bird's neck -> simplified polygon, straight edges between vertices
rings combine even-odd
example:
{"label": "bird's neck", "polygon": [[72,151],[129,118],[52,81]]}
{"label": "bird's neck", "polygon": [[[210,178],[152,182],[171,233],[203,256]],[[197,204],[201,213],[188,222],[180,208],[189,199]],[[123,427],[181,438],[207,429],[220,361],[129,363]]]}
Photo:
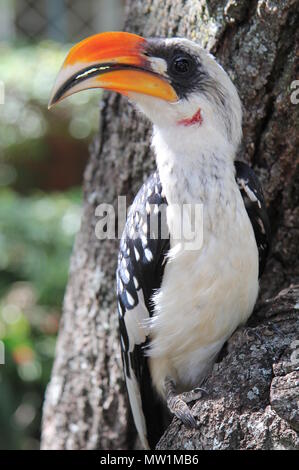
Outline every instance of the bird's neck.
{"label": "bird's neck", "polygon": [[210,201],[218,200],[221,205],[225,205],[227,200],[236,189],[234,164],[235,150],[222,136],[210,136],[206,135],[202,138],[195,133],[189,137],[173,133],[169,134],[158,128],[154,129],[153,142],[158,169],[164,193],[169,204],[192,204],[199,203],[206,204]]}

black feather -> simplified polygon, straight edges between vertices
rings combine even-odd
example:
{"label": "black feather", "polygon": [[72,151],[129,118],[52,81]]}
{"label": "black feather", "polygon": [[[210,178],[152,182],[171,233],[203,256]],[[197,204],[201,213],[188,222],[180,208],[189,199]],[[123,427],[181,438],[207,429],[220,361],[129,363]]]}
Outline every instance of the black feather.
{"label": "black feather", "polygon": [[269,219],[267,214],[265,202],[261,185],[254,171],[245,163],[240,161],[235,161],[236,175],[236,180],[239,186],[246,210],[253,228],[259,253],[259,277],[261,277],[265,267],[271,244],[271,232]]}
{"label": "black feather", "polygon": [[[147,358],[144,352],[148,342],[139,345],[135,345],[133,350],[129,352],[130,346],[125,324],[125,318],[138,302],[138,293],[141,289],[144,299],[144,303],[151,317],[153,313],[153,306],[151,299],[154,292],[160,287],[166,262],[166,256],[169,249],[169,233],[165,233],[166,219],[166,201],[162,194],[162,189],[158,173],[156,172],[148,180],[139,191],[130,210],[120,246],[117,273],[117,286],[120,332],[122,339],[121,347],[125,375],[130,378],[132,367],[140,389],[142,404],[142,410],[145,418],[147,430],[147,437],[150,447],[154,448],[165,429],[167,420],[168,412],[153,388]],[[134,306],[129,305],[127,298],[127,291],[134,300]],[[152,256],[146,257],[146,248]],[[140,259],[136,259],[136,249]],[[144,228],[145,222],[147,229],[145,235]],[[134,277],[137,282],[138,287],[135,286]],[[154,207],[159,208],[155,214]],[[147,208],[153,209],[148,213]],[[134,237],[130,236],[134,233]]]}

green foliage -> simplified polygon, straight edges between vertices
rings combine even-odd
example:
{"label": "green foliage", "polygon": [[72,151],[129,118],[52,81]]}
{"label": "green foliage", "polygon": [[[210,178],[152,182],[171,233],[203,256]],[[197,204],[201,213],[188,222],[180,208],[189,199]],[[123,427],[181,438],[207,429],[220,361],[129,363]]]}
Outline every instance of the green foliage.
{"label": "green foliage", "polygon": [[[69,262],[74,236],[80,225],[80,191],[76,189],[61,193],[46,193],[36,189],[66,188],[79,183],[87,152],[87,145],[98,126],[98,110],[99,92],[85,92],[69,98],[49,112],[47,105],[55,79],[69,47],[46,42],[31,46],[23,46],[16,48],[0,43],[0,79],[5,85],[5,103],[0,106],[0,449],[39,448],[41,412],[45,389],[50,377],[63,296],[67,280]],[[5,364],[1,366],[1,349],[4,344]],[[12,188],[22,192],[26,197],[14,192]]]}
{"label": "green foliage", "polygon": [[[18,174],[23,172],[19,170],[23,162],[43,160],[51,158],[49,143],[58,137],[64,140],[71,138],[74,140],[87,141],[98,128],[98,103],[101,91],[86,91],[68,98],[49,112],[47,106],[55,80],[69,48],[49,41],[45,41],[36,45],[15,47],[0,42],[0,79],[5,85],[5,103],[0,105],[0,187],[15,184]],[[26,189],[33,182],[29,181],[26,186],[23,181],[21,187]]]}
{"label": "green foliage", "polygon": [[[0,116],[0,140],[2,148],[31,139],[40,138],[47,130],[47,120],[45,116],[48,112],[47,106],[56,76],[70,47],[46,41],[33,46],[26,46],[14,48],[6,44],[0,44],[0,53],[1,57],[0,68],[0,79],[5,83],[5,101]],[[58,106],[57,111],[61,118],[70,117],[69,129],[74,138],[86,138],[95,130],[98,118],[97,106],[95,106],[99,99],[99,93],[87,91],[70,97]]]}
{"label": "green foliage", "polygon": [[54,353],[55,343],[62,301],[67,278],[69,259],[74,236],[80,225],[80,191],[74,190],[66,193],[49,195],[37,194],[24,198],[8,190],[0,192],[0,337],[5,347],[5,365],[0,365],[0,429],[6,431],[0,434],[0,449],[38,447],[42,400],[45,387],[49,379]]}
{"label": "green foliage", "polygon": [[[59,305],[62,300],[63,290],[61,286],[66,279],[68,258],[73,236],[78,228],[80,217],[78,205],[78,194],[70,192],[59,195],[35,195],[28,198],[23,198],[10,191],[3,191],[0,196],[1,200],[0,211],[0,270],[1,274],[0,289],[0,296],[10,283],[25,280],[34,284],[38,292],[38,301],[51,305]],[[53,300],[53,286],[55,290],[55,297]]]}

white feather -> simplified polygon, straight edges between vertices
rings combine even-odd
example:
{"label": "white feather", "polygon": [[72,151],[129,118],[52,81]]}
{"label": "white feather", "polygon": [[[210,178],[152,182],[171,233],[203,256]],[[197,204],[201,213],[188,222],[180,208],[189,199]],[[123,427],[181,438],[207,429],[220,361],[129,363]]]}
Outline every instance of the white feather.
{"label": "white feather", "polygon": [[[155,297],[155,314],[152,320],[150,358],[150,364],[153,380],[158,390],[163,393],[164,380],[167,375],[173,376],[181,390],[187,390],[199,384],[207,372],[219,350],[238,325],[245,322],[253,309],[258,291],[258,253],[253,230],[238,187],[235,181],[233,160],[229,153],[230,147],[222,142],[222,148],[217,150],[218,142],[210,143],[211,150],[202,154],[199,145],[193,151],[189,143],[188,154],[183,158],[177,151],[175,137],[169,140],[169,134],[156,130],[154,137],[154,143],[161,180],[169,206],[176,203],[189,204],[203,203],[203,247],[197,251],[185,251],[180,241],[171,240],[170,259],[166,266],[161,287]],[[171,235],[177,222],[172,211],[167,211],[167,220]],[[212,177],[215,170],[222,178]],[[171,173],[168,166],[172,166]]]}
{"label": "white feather", "polygon": [[[126,311],[124,318],[129,340],[129,351],[132,352],[135,346],[145,342],[148,331],[146,326],[146,322],[149,317],[149,313],[146,307],[142,290],[138,290],[138,302],[134,308]],[[149,448],[146,435],[146,425],[142,409],[142,405],[139,386],[130,362],[130,368],[131,378],[126,377],[127,390],[135,424],[143,446],[147,449]]]}
{"label": "white feather", "polygon": [[147,440],[145,419],[142,410],[142,405],[140,391],[139,386],[134,373],[131,368],[131,378],[126,377],[126,382],[130,403],[135,425],[141,442],[144,449],[149,449],[149,445]]}

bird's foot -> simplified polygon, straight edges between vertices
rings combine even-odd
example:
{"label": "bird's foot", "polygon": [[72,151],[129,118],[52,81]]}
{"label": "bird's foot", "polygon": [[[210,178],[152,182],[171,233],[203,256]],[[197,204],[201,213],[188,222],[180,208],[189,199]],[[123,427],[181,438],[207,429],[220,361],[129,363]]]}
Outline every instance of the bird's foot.
{"label": "bird's foot", "polygon": [[262,339],[260,334],[254,329],[249,327],[245,327],[242,332],[244,337],[245,337],[246,341],[252,341],[255,339],[257,339],[262,342]]}
{"label": "bird's foot", "polygon": [[165,378],[165,389],[166,395],[167,405],[170,411],[183,422],[184,425],[189,428],[196,428],[197,424],[195,419],[192,413],[187,404],[192,401],[195,401],[201,398],[206,391],[201,388],[195,388],[194,390],[180,394],[177,394],[175,382],[170,378]]}

